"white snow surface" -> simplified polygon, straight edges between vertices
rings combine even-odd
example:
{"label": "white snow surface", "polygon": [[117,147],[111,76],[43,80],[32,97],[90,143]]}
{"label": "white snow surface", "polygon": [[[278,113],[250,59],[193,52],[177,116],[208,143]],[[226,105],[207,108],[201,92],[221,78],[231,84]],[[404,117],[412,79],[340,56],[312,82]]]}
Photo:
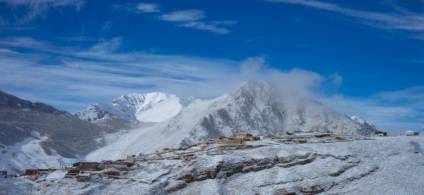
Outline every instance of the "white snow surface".
{"label": "white snow surface", "polygon": [[76,113],[77,116],[84,120],[94,121],[102,118],[105,116],[109,115],[132,121],[151,122],[161,122],[174,116],[182,110],[189,100],[183,99],[171,94],[162,93],[156,92],[158,93],[136,94],[130,94],[121,96],[115,99],[110,103],[106,104],[102,103],[97,103],[88,107],[86,110]]}
{"label": "white snow surface", "polygon": [[[210,105],[211,101],[201,100],[196,100],[183,111],[175,117],[181,121],[183,121],[176,126],[184,128],[174,129],[172,121],[168,123],[160,123],[136,129],[130,130],[112,142],[111,142],[106,146],[92,152],[86,158],[87,161],[114,160],[124,158],[128,155],[150,152],[159,151],[166,147],[179,147],[182,141],[190,138],[190,127],[194,126],[204,114],[204,110]],[[191,142],[187,144],[195,144]]]}
{"label": "white snow surface", "polygon": [[[143,155],[144,160],[136,161],[134,166],[119,179],[92,177],[91,182],[77,182],[75,178],[58,178],[57,175],[38,178],[35,182],[21,178],[17,179],[0,179],[0,189],[7,194],[13,193],[18,189],[25,194],[284,194],[288,193],[303,194],[356,194],[415,195],[424,193],[424,156],[423,151],[424,137],[420,136],[414,137],[400,136],[379,138],[373,140],[362,140],[327,143],[283,144],[276,140],[267,139],[253,142],[246,142],[243,146],[250,145],[255,146],[243,149],[235,149],[234,145],[224,150],[220,144],[211,144],[203,148],[192,149],[178,152],[194,154],[196,158],[193,162],[169,158],[177,154],[167,153],[162,153]],[[215,171],[216,179],[209,176],[210,171]]]}

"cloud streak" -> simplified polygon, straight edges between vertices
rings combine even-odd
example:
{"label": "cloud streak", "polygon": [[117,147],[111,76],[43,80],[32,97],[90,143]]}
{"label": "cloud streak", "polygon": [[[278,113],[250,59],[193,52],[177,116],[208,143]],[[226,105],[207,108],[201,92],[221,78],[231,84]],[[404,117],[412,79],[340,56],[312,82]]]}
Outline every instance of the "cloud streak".
{"label": "cloud streak", "polygon": [[164,21],[179,22],[187,22],[200,20],[206,17],[203,11],[199,10],[184,10],[182,11],[177,11],[166,14],[159,16],[159,19]]}
{"label": "cloud streak", "polygon": [[179,25],[183,27],[193,28],[195,29],[208,31],[213,32],[219,34],[227,34],[231,31],[229,29],[221,27],[219,27],[215,24],[208,24],[203,22],[194,21],[190,22],[184,23]]}
{"label": "cloud streak", "polygon": [[13,9],[20,8],[24,8],[27,10],[22,13],[15,13],[16,15],[13,21],[19,24],[24,24],[29,22],[37,18],[42,16],[46,16],[47,10],[62,7],[70,6],[74,7],[78,12],[84,5],[84,0],[59,0],[61,1],[55,0],[0,0],[0,3],[4,3]]}
{"label": "cloud streak", "polygon": [[212,32],[218,34],[227,34],[231,32],[228,27],[237,23],[238,22],[230,20],[216,21],[206,21],[206,13],[202,10],[195,9],[172,11],[167,13],[163,13],[159,8],[159,4],[145,3],[140,3],[138,4],[125,5],[123,6],[115,5],[115,8],[121,8],[123,7],[127,10],[134,13],[148,13],[155,14],[160,13],[156,18],[161,21],[177,23],[178,27],[190,28],[199,30]]}
{"label": "cloud streak", "polygon": [[157,4],[149,3],[138,3],[136,7],[137,10],[142,12],[145,13],[151,13],[160,12],[159,7]]}
{"label": "cloud streak", "polygon": [[367,11],[349,8],[341,6],[336,4],[313,0],[268,0],[269,2],[278,3],[295,4],[339,14],[349,17],[354,18],[356,22],[367,25],[372,27],[390,31],[396,30],[399,31],[405,31],[411,33],[410,38],[423,39],[424,29],[424,15],[420,13],[416,13],[407,11],[402,11],[402,12],[395,10],[391,12],[381,12]]}

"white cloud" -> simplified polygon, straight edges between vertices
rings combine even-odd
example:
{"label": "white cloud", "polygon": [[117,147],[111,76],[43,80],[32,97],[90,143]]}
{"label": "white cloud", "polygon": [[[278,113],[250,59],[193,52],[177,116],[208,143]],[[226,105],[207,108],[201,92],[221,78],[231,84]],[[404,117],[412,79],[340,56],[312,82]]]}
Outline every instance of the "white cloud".
{"label": "white cloud", "polygon": [[352,9],[340,6],[336,4],[323,2],[314,0],[268,0],[269,2],[282,3],[303,5],[304,6],[313,8],[332,12],[346,16],[351,17],[356,19],[355,21],[363,24],[382,29],[391,31],[396,30],[406,31],[412,34],[409,36],[412,38],[422,39],[422,35],[424,32],[424,15],[420,13],[416,13],[407,11],[397,11],[400,9],[396,9],[391,12],[381,12],[365,11],[356,9]]}
{"label": "white cloud", "polygon": [[278,87],[280,93],[289,100],[295,100],[305,98],[316,99],[319,93],[320,88],[324,87],[324,77],[316,73],[307,70],[299,69],[293,69],[289,71],[284,72],[277,70],[273,70],[270,74],[270,79],[274,85]]}
{"label": "white cloud", "polygon": [[22,24],[28,23],[36,18],[41,16],[45,17],[48,12],[47,11],[47,10],[56,8],[61,7],[70,6],[74,7],[79,12],[84,5],[84,1],[82,0],[0,0],[0,3],[4,3],[11,7],[24,7],[28,8],[28,11],[24,14],[23,15],[17,14],[15,15],[16,21],[17,23]]}
{"label": "white cloud", "polygon": [[49,45],[47,43],[39,41],[30,37],[7,37],[9,38],[3,37],[5,38],[0,39],[0,46],[11,47],[15,48],[17,47],[21,48],[34,49],[43,49],[48,48]]}
{"label": "white cloud", "polygon": [[118,37],[116,37],[110,40],[103,40],[99,43],[91,47],[86,53],[89,54],[86,56],[104,55],[105,53],[109,53],[115,51],[121,46],[122,42],[122,38]]}
{"label": "white cloud", "polygon": [[337,89],[342,86],[343,81],[343,77],[338,73],[337,72],[330,75],[330,77],[331,81]]}
{"label": "white cloud", "polygon": [[228,20],[220,21],[216,21],[206,22],[201,20],[205,18],[205,15],[203,11],[199,10],[184,10],[182,11],[178,11],[172,12],[168,14],[164,14],[160,16],[159,17],[160,20],[174,22],[178,22],[180,27],[184,27],[213,32],[219,34],[227,34],[231,31],[230,30],[224,26],[232,25],[238,23],[235,21]]}
{"label": "white cloud", "polygon": [[205,18],[205,15],[203,11],[199,10],[183,10],[181,11],[176,11],[166,14],[164,14],[160,16],[159,17],[160,20],[175,22],[186,22],[197,21],[202,19]]}
{"label": "white cloud", "polygon": [[261,79],[257,77],[262,73],[264,68],[265,68],[265,62],[266,64],[265,58],[261,57],[251,57],[242,62],[240,66],[241,72],[242,74],[252,78]]}
{"label": "white cloud", "polygon": [[[185,10],[175,11],[167,13],[162,14],[157,17],[157,19],[164,21],[177,23],[177,26],[212,32],[219,34],[227,34],[231,31],[225,26],[233,25],[237,23],[237,21],[230,20],[214,21],[205,21],[206,16],[203,10],[192,9],[190,10]],[[140,3],[137,7],[137,11],[148,13],[160,12],[156,4],[152,4]],[[133,12],[137,12],[128,8],[127,9]],[[123,7],[121,6],[114,6],[117,7]]]}
{"label": "white cloud", "polygon": [[189,22],[181,24],[180,26],[184,27],[193,28],[195,29],[208,31],[217,33],[218,34],[226,34],[230,32],[230,30],[226,28],[222,27],[219,27],[215,24],[207,24],[203,22],[193,21],[191,22]]}
{"label": "white cloud", "polygon": [[151,13],[160,12],[160,11],[157,4],[147,3],[138,3],[136,7],[138,11],[140,11],[146,13]]}

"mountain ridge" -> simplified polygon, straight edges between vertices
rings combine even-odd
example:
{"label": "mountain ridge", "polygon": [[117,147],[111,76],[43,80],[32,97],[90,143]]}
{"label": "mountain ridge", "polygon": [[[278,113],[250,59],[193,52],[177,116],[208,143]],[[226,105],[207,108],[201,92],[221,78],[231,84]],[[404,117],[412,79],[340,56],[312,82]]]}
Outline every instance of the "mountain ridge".
{"label": "mountain ridge", "polygon": [[251,81],[245,83],[239,88],[229,93],[212,100],[203,100],[199,99],[194,101],[188,105],[172,118],[147,128],[142,127],[131,131],[114,142],[89,154],[87,160],[99,160],[104,157],[115,159],[123,158],[127,155],[136,154],[146,152],[152,152],[167,147],[173,147],[177,148],[183,146],[192,145],[202,140],[216,138],[220,136],[231,136],[238,133],[248,133],[256,135],[264,135],[279,132],[329,132],[337,134],[352,134],[369,135],[377,129],[363,125],[354,121],[348,117],[330,110],[321,104],[306,98],[287,100],[274,90],[274,86],[265,81]]}
{"label": "mountain ridge", "polygon": [[94,121],[107,117],[115,117],[134,122],[161,122],[170,118],[182,110],[186,103],[185,99],[177,97],[176,95],[157,92],[154,93],[138,94],[135,93],[124,95],[114,99],[109,103],[96,103],[90,106],[85,110],[76,113],[75,115],[83,120]]}

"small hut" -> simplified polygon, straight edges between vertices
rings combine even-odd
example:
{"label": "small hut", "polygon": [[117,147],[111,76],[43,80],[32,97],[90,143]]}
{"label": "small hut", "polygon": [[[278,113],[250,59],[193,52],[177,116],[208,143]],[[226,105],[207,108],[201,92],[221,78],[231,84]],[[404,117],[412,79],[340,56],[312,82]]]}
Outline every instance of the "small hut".
{"label": "small hut", "polygon": [[23,174],[24,175],[39,175],[44,173],[48,173],[49,169],[26,169]]}
{"label": "small hut", "polygon": [[183,156],[184,161],[185,160],[192,161],[196,159],[196,156],[193,154],[190,154]]}
{"label": "small hut", "polygon": [[88,182],[90,179],[91,174],[89,173],[82,173],[76,176],[77,181],[82,182]]}
{"label": "small hut", "polygon": [[379,131],[377,131],[373,134],[376,136],[387,136],[387,132]]}
{"label": "small hut", "polygon": [[239,140],[248,141],[252,141],[259,140],[260,138],[256,136],[251,135],[253,134],[249,134],[245,133],[247,134],[236,134],[234,135],[234,139]]}
{"label": "small hut", "polygon": [[163,148],[163,152],[166,153],[172,152],[175,150],[172,148]]}
{"label": "small hut", "polygon": [[236,139],[232,140],[226,140],[225,143],[230,144],[242,144],[243,142],[243,140],[241,139]]}
{"label": "small hut", "polygon": [[246,134],[248,133],[244,134],[235,134],[234,138],[237,139],[241,139],[242,140],[247,139],[253,136],[250,134]]}
{"label": "small hut", "polygon": [[100,163],[96,162],[76,162],[78,163],[74,163],[73,166],[80,170],[87,171],[98,171],[103,169],[102,165]]}

